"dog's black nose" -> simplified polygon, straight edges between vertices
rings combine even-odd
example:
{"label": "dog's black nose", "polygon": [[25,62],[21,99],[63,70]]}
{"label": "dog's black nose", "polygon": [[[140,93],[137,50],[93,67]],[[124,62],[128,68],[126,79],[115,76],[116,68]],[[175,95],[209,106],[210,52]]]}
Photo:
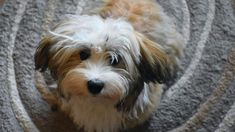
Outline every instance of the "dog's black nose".
{"label": "dog's black nose", "polygon": [[87,83],[89,92],[94,95],[99,94],[103,88],[104,86],[104,82],[100,81],[102,80],[96,79],[92,79],[94,80],[89,80]]}

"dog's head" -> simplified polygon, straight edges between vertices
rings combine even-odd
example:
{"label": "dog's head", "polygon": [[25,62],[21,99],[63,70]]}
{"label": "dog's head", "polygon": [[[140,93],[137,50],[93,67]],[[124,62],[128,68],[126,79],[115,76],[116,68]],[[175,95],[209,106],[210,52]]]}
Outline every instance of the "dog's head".
{"label": "dog's head", "polygon": [[163,83],[172,77],[172,63],[167,55],[161,46],[134,30],[131,24],[121,19],[104,19],[98,16],[87,16],[82,16],[72,17],[57,25],[40,43],[35,56],[35,65],[37,70],[45,71],[48,67],[51,72],[53,77],[58,81],[59,88],[62,94],[66,96],[83,96],[95,98],[106,98],[116,103],[121,102],[117,107],[123,107],[123,104],[131,100],[134,101],[143,88],[144,83]]}

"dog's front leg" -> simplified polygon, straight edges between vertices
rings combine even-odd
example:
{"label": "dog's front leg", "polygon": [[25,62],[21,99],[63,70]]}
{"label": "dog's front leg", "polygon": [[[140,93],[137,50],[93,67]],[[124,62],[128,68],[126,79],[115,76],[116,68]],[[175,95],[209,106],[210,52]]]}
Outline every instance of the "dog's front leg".
{"label": "dog's front leg", "polygon": [[44,100],[50,105],[52,110],[57,110],[59,108],[60,104],[60,100],[56,91],[57,90],[53,91],[49,90],[46,83],[45,82],[44,78],[42,74],[40,72],[36,71],[35,74],[35,84],[37,89],[41,95]]}

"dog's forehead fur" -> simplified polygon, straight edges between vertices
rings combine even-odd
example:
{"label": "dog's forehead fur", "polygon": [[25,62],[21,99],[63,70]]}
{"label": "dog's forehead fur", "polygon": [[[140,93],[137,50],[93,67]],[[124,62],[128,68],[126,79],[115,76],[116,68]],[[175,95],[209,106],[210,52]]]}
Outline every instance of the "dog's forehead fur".
{"label": "dog's forehead fur", "polygon": [[70,16],[66,21],[62,22],[55,27],[52,31],[49,31],[51,40],[58,44],[52,46],[51,50],[57,50],[63,48],[79,48],[82,46],[88,47],[92,47],[101,50],[119,50],[119,51],[123,50],[130,53],[134,58],[139,59],[140,51],[133,27],[127,22],[123,19],[104,19],[99,16],[91,16],[83,15],[81,16]]}

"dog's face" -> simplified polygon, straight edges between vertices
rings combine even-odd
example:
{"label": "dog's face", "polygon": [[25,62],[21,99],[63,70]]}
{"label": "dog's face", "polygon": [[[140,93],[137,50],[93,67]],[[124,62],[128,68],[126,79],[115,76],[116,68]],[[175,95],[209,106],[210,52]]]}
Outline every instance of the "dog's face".
{"label": "dog's face", "polygon": [[132,25],[120,19],[116,20],[112,19],[103,19],[98,16],[76,16],[68,19],[56,26],[54,30],[49,33],[41,42],[36,52],[35,59],[36,69],[46,70],[48,66],[53,76],[58,82],[59,89],[64,96],[82,96],[96,98],[105,98],[115,102],[127,99],[130,94],[134,99],[128,99],[134,101],[136,96],[140,93],[143,87],[144,83],[154,82],[155,83],[159,82],[160,83],[164,82],[171,77],[172,70],[171,66],[172,66],[167,54],[162,50],[161,46],[155,43],[133,29]]}

